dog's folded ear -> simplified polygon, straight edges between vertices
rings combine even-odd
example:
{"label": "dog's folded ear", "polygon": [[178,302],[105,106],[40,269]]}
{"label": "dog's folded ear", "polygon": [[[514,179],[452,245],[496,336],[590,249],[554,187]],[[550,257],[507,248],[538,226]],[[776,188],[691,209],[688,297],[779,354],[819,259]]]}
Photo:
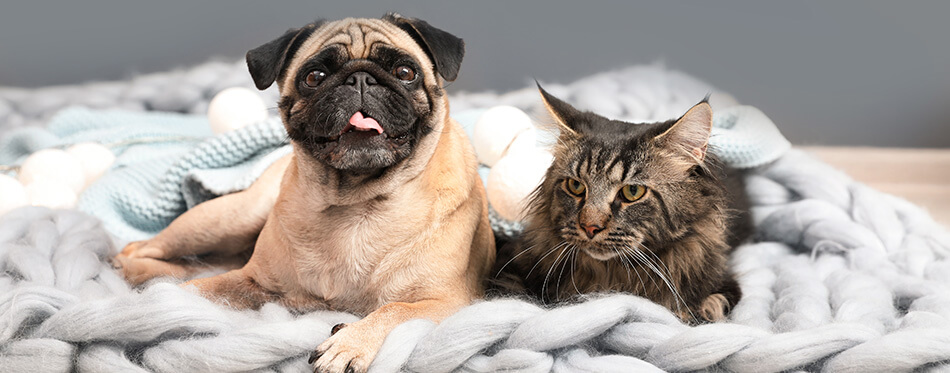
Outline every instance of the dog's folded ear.
{"label": "dog's folded ear", "polygon": [[257,88],[263,90],[267,88],[282,76],[287,64],[301,44],[318,28],[325,22],[320,20],[300,28],[290,29],[281,36],[274,40],[248,51],[246,55],[246,60],[250,74]]}
{"label": "dog's folded ear", "polygon": [[464,41],[457,37],[443,30],[439,29],[420,19],[403,17],[392,12],[382,18],[389,21],[408,33],[425,51],[435,65],[436,71],[447,81],[454,81],[457,77],[464,54]]}

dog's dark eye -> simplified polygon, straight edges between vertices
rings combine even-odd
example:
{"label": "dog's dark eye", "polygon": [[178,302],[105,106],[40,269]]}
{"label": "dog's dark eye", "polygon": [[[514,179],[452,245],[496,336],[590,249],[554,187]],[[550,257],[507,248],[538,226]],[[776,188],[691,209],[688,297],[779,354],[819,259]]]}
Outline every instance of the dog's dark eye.
{"label": "dog's dark eye", "polygon": [[415,72],[412,68],[402,65],[395,68],[392,73],[396,77],[401,80],[406,81],[412,81],[415,77]]}
{"label": "dog's dark eye", "polygon": [[315,87],[320,84],[325,77],[326,77],[326,73],[318,70],[314,70],[307,74],[304,84],[309,87]]}

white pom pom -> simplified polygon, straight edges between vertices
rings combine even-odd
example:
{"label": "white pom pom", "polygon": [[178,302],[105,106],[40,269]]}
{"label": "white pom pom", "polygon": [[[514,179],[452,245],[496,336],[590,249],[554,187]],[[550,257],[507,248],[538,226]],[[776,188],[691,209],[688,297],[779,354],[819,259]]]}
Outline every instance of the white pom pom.
{"label": "white pom pom", "polygon": [[66,149],[67,154],[71,155],[81,164],[85,178],[85,186],[89,185],[100,177],[111,167],[115,160],[115,155],[107,148],[99,144],[90,142],[76,144]]}
{"label": "white pom pom", "polygon": [[29,201],[24,186],[14,178],[6,175],[0,174],[0,215],[2,215],[9,211],[22,206],[28,205]]}
{"label": "white pom pom", "polygon": [[503,157],[507,157],[511,154],[525,152],[534,152],[538,151],[537,141],[538,137],[538,130],[533,127],[518,134],[508,147]]}
{"label": "white pom pom", "polygon": [[527,196],[539,185],[554,158],[549,152],[539,149],[532,151],[515,152],[500,159],[490,171],[487,182],[487,194],[492,207],[504,218],[510,220],[517,220],[522,218]]}
{"label": "white pom pom", "polygon": [[78,193],[84,188],[86,178],[81,165],[77,159],[71,156],[62,150],[54,149],[44,149],[31,154],[24,162],[21,166],[18,172],[18,179],[24,185],[29,185],[37,181],[47,181],[64,186],[72,190],[74,194]]}
{"label": "white pom pom", "polygon": [[511,106],[496,106],[484,112],[475,124],[472,141],[478,158],[481,163],[491,167],[502,158],[506,150],[519,133],[533,128],[533,124],[529,116],[519,109]]}
{"label": "white pom pom", "polygon": [[216,134],[220,134],[241,128],[247,125],[262,121],[267,118],[267,109],[263,100],[257,92],[241,87],[232,87],[221,91],[213,98],[208,107],[208,117],[212,131]]}
{"label": "white pom pom", "polygon": [[30,203],[35,206],[42,206],[57,209],[64,209],[74,207],[77,201],[77,193],[69,187],[55,180],[41,179],[26,185],[25,189]]}

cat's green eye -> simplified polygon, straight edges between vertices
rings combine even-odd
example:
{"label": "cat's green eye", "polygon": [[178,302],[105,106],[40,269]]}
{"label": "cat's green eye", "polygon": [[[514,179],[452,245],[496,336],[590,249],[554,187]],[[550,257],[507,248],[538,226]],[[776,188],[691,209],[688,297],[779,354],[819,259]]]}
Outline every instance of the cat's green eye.
{"label": "cat's green eye", "polygon": [[569,178],[564,181],[565,189],[571,194],[577,196],[583,196],[586,190],[586,186],[580,181],[572,178]]}
{"label": "cat's green eye", "polygon": [[647,190],[646,186],[640,185],[626,185],[621,189],[620,196],[624,202],[634,202],[642,198],[645,194]]}

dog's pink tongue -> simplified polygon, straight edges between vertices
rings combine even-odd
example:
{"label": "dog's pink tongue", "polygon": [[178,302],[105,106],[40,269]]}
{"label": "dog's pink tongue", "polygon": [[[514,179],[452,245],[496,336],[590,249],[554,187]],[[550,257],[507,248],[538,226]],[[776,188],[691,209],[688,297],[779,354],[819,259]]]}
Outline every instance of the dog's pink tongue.
{"label": "dog's pink tongue", "polygon": [[349,119],[349,122],[356,130],[361,131],[367,131],[374,130],[381,134],[383,133],[383,129],[375,119],[367,117],[364,117],[362,112],[358,111]]}

